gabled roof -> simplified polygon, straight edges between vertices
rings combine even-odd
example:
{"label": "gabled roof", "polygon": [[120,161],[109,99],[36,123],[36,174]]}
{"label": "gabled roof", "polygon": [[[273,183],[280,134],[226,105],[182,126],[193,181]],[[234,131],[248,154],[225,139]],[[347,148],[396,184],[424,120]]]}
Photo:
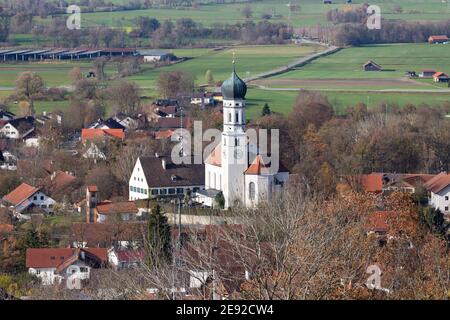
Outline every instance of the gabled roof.
{"label": "gabled roof", "polygon": [[448,77],[448,75],[443,72],[437,72],[432,76],[434,77],[438,77],[443,76]]}
{"label": "gabled roof", "polygon": [[449,40],[447,36],[445,35],[432,35],[428,38],[431,40]]}
{"label": "gabled roof", "polygon": [[437,175],[433,178],[427,181],[424,185],[426,189],[434,193],[438,193],[450,185],[450,175],[444,172],[441,172],[441,173]]}
{"label": "gabled roof", "polygon": [[182,121],[180,117],[161,117],[163,118],[158,118],[158,119],[155,126],[158,128],[165,129],[172,129],[181,128],[181,126],[186,129],[189,124],[190,124],[190,120],[185,117],[183,117]]}
{"label": "gabled roof", "polygon": [[138,209],[133,201],[123,201],[121,202],[102,202],[97,204],[96,209],[98,213],[103,215],[118,214],[123,214],[127,213],[136,214],[138,213]]}
{"label": "gabled roof", "polygon": [[[200,186],[204,185],[204,178],[205,172],[203,164],[182,164],[178,165],[173,163],[168,157],[142,157],[139,158],[149,187],[166,187],[189,186]],[[164,159],[166,162],[166,169],[163,168],[162,163]]]}
{"label": "gabled roof", "polygon": [[7,121],[7,124],[9,124],[18,130],[21,135],[22,135],[34,128],[34,124],[35,120],[33,117],[29,116],[28,117],[18,118],[11,120]]}
{"label": "gabled roof", "polygon": [[79,259],[79,254],[83,252],[91,257],[101,263],[107,263],[107,248],[84,248],[80,249],[76,248],[29,248],[26,253],[26,268],[55,268],[59,269],[66,268],[74,262]]}
{"label": "gabled roof", "polygon": [[381,68],[381,66],[374,62],[375,61],[370,60],[368,61],[364,64],[363,65],[363,66],[367,66],[367,65],[371,64],[379,68]]}
{"label": "gabled roof", "polygon": [[124,140],[125,136],[124,130],[122,129],[82,129],[82,133],[81,137],[83,142],[87,140],[92,140],[94,139],[108,136]]}
{"label": "gabled roof", "polygon": [[76,179],[74,176],[66,172],[60,171],[56,171],[51,175],[45,178],[41,182],[45,189],[49,191],[50,192],[60,191],[69,185],[73,183]]}
{"label": "gabled roof", "polygon": [[13,205],[17,205],[29,198],[34,194],[39,191],[39,188],[36,188],[25,183],[23,183],[11,192],[3,197],[3,201],[4,200]]}
{"label": "gabled roof", "polygon": [[110,129],[118,129],[125,130],[126,128],[114,119],[113,118],[109,118],[109,119],[103,121],[98,125],[101,126],[106,126]]}
{"label": "gabled roof", "polygon": [[391,216],[395,213],[391,211],[378,211],[371,213],[368,217],[365,226],[366,231],[379,232],[388,232],[389,230],[389,226],[388,221],[390,216]]}
{"label": "gabled roof", "polygon": [[[247,175],[251,175],[272,174],[276,174],[271,166],[271,162],[265,163],[263,158],[261,155],[257,155],[252,163],[247,169],[244,173]],[[289,172],[282,164],[280,161],[279,165],[278,172]],[[263,172],[264,168],[268,170],[268,172]]]}
{"label": "gabled roof", "polygon": [[213,150],[210,155],[206,158],[205,163],[208,164],[216,166],[221,167],[222,156],[221,153],[221,144],[219,143]]}
{"label": "gabled roof", "polygon": [[119,250],[115,251],[116,255],[117,255],[119,262],[134,262],[138,261],[141,262],[144,260],[145,256],[145,251],[142,249],[138,249],[136,250]]}
{"label": "gabled roof", "polygon": [[361,181],[362,187],[365,192],[376,192],[374,193],[382,192],[383,186],[383,174],[379,173],[373,173],[369,174],[366,174],[361,176]]}
{"label": "gabled roof", "polygon": [[167,139],[171,138],[174,133],[174,130],[170,129],[169,130],[161,131],[159,131],[155,132],[155,139],[159,140],[160,139]]}

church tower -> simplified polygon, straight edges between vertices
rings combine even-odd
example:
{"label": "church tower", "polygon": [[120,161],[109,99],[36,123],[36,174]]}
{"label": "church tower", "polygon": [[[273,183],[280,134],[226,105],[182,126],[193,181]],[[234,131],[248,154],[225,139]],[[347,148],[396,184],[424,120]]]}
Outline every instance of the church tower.
{"label": "church tower", "polygon": [[223,84],[221,89],[223,97],[223,128],[221,145],[222,153],[222,189],[225,200],[225,207],[227,208],[235,205],[239,203],[244,204],[245,183],[244,178],[244,172],[248,167],[248,143],[245,128],[246,121],[245,108],[245,96],[247,92],[247,87],[245,83],[236,73],[233,60],[233,71],[230,77]]}

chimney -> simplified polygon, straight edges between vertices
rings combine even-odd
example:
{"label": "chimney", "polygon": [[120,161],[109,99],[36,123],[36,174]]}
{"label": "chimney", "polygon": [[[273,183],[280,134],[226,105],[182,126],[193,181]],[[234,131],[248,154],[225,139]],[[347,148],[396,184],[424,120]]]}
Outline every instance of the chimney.
{"label": "chimney", "polygon": [[57,173],[56,172],[55,170],[54,173],[53,171],[50,178],[52,182],[55,178]]}
{"label": "chimney", "polygon": [[166,160],[164,159],[162,159],[162,166],[165,171],[166,169]]}
{"label": "chimney", "polygon": [[159,158],[159,155],[156,151],[155,156],[157,158]]}
{"label": "chimney", "polygon": [[98,190],[97,186],[87,186],[86,191],[86,222],[89,223],[95,223],[96,221],[95,213],[94,211],[96,207],[98,200]]}

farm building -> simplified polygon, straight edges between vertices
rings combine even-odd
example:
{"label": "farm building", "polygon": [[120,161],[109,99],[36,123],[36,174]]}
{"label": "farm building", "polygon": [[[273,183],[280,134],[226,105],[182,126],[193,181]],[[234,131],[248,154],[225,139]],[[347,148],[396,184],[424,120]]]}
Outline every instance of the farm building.
{"label": "farm building", "polygon": [[173,53],[167,51],[159,50],[138,50],[138,55],[142,57],[144,62],[148,62],[167,61],[172,61],[176,59],[176,58]]}
{"label": "farm building", "polygon": [[419,75],[420,78],[432,78],[433,76],[436,72],[437,71],[430,69],[426,69],[428,70],[423,70]]}
{"label": "farm building", "polygon": [[428,38],[428,42],[431,44],[436,44],[447,43],[449,40],[447,36],[445,35],[433,35]]}
{"label": "farm building", "polygon": [[433,76],[433,81],[436,82],[449,82],[449,76],[442,72],[436,72]]}
{"label": "farm building", "polygon": [[370,60],[363,65],[363,70],[366,71],[381,71],[381,66],[374,62],[375,61]]}
{"label": "farm building", "polygon": [[418,76],[416,72],[414,71],[405,71],[405,76],[409,77],[410,78],[417,78]]}
{"label": "farm building", "polygon": [[8,49],[4,48],[0,48],[0,61],[18,61],[41,60],[70,60],[93,59],[104,56],[134,56],[138,55],[137,50],[129,48],[115,48],[93,49],[70,49],[52,48],[43,49],[45,48],[37,49],[20,49],[20,50],[12,48]]}

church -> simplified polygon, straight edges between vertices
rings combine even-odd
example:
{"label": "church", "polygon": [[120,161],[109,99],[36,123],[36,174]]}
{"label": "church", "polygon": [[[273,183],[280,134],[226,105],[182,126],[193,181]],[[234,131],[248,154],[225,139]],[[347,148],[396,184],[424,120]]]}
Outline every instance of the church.
{"label": "church", "polygon": [[213,206],[216,195],[222,192],[225,200],[225,208],[242,205],[248,208],[254,207],[263,201],[269,201],[275,197],[277,193],[281,192],[289,177],[289,172],[281,164],[274,166],[265,162],[263,155],[258,153],[258,148],[249,144],[246,132],[246,113],[245,113],[247,85],[236,73],[234,67],[230,78],[223,82],[221,89],[223,97],[223,127],[221,141],[205,160],[205,190],[199,191],[197,200],[207,206]]}

